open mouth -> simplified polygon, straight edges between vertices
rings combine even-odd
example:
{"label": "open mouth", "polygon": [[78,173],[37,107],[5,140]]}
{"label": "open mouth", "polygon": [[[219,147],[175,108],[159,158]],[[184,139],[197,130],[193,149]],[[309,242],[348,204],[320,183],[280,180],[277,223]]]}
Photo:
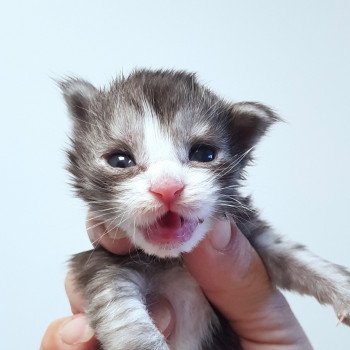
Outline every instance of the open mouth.
{"label": "open mouth", "polygon": [[192,234],[197,226],[201,222],[197,219],[188,219],[183,217],[178,214],[171,211],[169,211],[159,218],[151,225],[147,227],[142,229],[142,231],[147,241],[159,245],[169,245],[174,246],[179,245],[187,241],[191,238]]}

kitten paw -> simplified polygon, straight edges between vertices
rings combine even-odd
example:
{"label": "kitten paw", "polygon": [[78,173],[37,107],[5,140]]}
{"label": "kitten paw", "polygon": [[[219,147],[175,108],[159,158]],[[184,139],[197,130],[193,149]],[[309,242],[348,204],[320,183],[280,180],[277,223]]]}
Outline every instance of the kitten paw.
{"label": "kitten paw", "polygon": [[341,324],[345,324],[349,326],[350,326],[350,311],[342,311],[337,313],[338,321],[337,326]]}
{"label": "kitten paw", "polygon": [[[344,290],[343,293],[340,297],[338,294],[338,298],[337,301],[334,306],[334,309],[338,319],[338,321],[337,325],[343,324],[349,326],[350,326],[350,297],[349,293],[344,293]],[[350,284],[348,289],[349,291],[350,289]]]}

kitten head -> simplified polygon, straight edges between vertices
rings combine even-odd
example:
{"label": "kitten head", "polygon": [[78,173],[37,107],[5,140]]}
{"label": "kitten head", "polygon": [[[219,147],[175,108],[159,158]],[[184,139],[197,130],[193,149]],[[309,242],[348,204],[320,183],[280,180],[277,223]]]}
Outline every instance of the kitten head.
{"label": "kitten head", "polygon": [[195,76],[184,72],[139,70],[133,73],[127,78],[116,79],[108,88],[98,90],[88,82],[78,79],[68,79],[60,84],[74,123],[71,148],[68,152],[69,158],[69,167],[77,194],[86,201],[96,219],[106,224],[107,230],[113,231],[116,227],[123,229],[134,244],[148,253],[163,257],[177,256],[182,252],[188,252],[201,240],[212,225],[213,221],[229,213],[234,216],[240,205],[237,199],[237,188],[243,175],[243,168],[251,158],[250,151],[268,128],[277,118],[269,108],[257,103],[247,102],[232,104],[228,103],[197,82]]}

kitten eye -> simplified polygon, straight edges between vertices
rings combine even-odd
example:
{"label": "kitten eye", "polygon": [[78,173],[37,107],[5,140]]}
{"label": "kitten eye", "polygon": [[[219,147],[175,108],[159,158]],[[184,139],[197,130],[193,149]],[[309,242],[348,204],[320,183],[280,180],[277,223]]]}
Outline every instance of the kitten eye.
{"label": "kitten eye", "polygon": [[216,151],[215,148],[204,144],[201,144],[197,145],[193,145],[189,153],[189,161],[206,162],[210,162],[214,160],[216,155]]}
{"label": "kitten eye", "polygon": [[129,167],[134,166],[136,165],[134,161],[131,158],[131,157],[125,154],[120,153],[116,153],[110,155],[106,158],[108,163],[111,167],[118,168],[125,168]]}

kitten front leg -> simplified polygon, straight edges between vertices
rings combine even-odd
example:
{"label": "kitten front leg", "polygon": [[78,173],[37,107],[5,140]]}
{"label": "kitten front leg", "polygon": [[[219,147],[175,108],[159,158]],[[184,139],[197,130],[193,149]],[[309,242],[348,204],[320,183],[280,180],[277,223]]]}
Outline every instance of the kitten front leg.
{"label": "kitten front leg", "polygon": [[106,284],[102,282],[103,286],[97,284],[90,287],[91,298],[87,313],[89,319],[104,350],[169,350],[163,337],[155,326],[146,308],[144,298],[140,284],[142,277],[133,271],[124,269],[122,272],[126,276],[124,278],[116,277],[112,283]]}
{"label": "kitten front leg", "polygon": [[332,305],[340,321],[350,326],[350,273],[345,267],[332,263],[317,256],[311,252],[305,247],[299,244],[286,240],[267,227],[264,231],[254,236],[248,237],[266,265],[269,275],[277,286],[287,290],[296,291],[302,294],[307,294],[313,296],[322,304],[327,304]]}
{"label": "kitten front leg", "polygon": [[72,271],[79,291],[83,293],[88,305],[86,313],[90,323],[103,350],[170,350],[163,336],[156,327],[147,310],[145,299],[147,285],[143,274],[131,268],[115,263],[115,257],[110,257],[107,252],[95,251],[90,258],[91,252],[82,253],[75,256],[71,262]]}

